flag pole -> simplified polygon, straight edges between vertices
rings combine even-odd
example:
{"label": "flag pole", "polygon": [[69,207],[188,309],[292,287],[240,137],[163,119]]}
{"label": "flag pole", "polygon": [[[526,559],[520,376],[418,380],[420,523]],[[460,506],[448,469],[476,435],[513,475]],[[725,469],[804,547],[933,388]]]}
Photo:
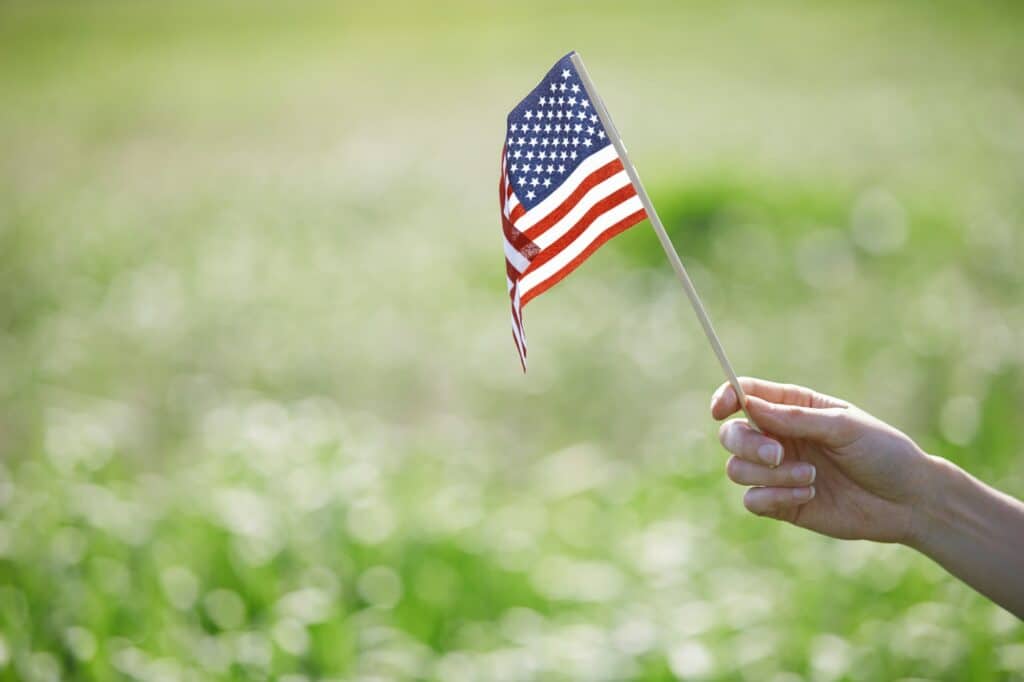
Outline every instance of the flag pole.
{"label": "flag pole", "polygon": [[579,54],[574,51],[570,58],[578,73],[595,111],[622,161],[625,170],[632,183],[673,269],[678,277],[720,365],[737,396],[740,407],[752,427],[759,428],[746,410],[747,399],[704,306],[646,191],[632,162],[629,157],[622,139]]}

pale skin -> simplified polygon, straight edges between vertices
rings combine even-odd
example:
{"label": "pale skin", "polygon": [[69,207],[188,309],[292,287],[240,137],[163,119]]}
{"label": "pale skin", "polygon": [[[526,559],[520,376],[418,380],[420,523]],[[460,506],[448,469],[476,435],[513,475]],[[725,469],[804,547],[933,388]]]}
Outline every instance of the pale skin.
{"label": "pale skin", "polygon": [[[845,401],[803,387],[743,377],[739,381],[747,396],[746,411],[763,432],[755,431],[744,418],[723,422],[719,440],[732,455],[725,470],[733,482],[749,487],[744,496],[744,506],[754,514],[774,518],[836,538],[869,540],[904,544],[927,555],[968,584],[1019,617],[1024,619],[1024,503],[987,486],[944,458],[928,455],[906,434]],[[735,390],[726,382],[712,395],[711,416],[720,421],[740,410]]]}

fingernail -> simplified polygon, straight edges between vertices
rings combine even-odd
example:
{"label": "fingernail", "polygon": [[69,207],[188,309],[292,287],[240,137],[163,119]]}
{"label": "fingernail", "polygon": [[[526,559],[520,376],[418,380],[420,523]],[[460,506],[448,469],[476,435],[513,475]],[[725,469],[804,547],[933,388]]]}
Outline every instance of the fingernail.
{"label": "fingernail", "polygon": [[778,466],[782,459],[783,453],[781,445],[777,443],[774,442],[770,443],[766,443],[759,447],[758,453],[759,458],[768,465],[773,467]]}
{"label": "fingernail", "polygon": [[816,469],[812,464],[806,463],[800,463],[793,468],[793,477],[799,482],[813,483],[816,477]]}
{"label": "fingernail", "polygon": [[816,493],[814,485],[809,487],[792,489],[792,496],[797,501],[804,502],[812,500]]}

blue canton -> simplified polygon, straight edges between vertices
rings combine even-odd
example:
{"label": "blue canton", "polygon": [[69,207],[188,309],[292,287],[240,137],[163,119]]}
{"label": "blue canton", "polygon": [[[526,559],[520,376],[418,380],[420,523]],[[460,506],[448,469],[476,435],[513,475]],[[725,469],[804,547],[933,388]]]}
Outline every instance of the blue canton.
{"label": "blue canton", "polygon": [[557,62],[536,88],[530,92],[508,116],[506,141],[507,155],[507,173],[518,200],[526,209],[530,209],[548,197],[588,157],[611,143],[587,95],[581,80],[570,59],[571,53]]}

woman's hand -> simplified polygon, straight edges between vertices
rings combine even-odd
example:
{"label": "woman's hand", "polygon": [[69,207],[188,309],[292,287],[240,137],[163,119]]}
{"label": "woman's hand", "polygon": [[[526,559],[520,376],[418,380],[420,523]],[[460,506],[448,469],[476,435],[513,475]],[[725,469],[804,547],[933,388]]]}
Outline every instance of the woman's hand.
{"label": "woman's hand", "polygon": [[[743,502],[752,513],[779,519],[837,538],[900,542],[919,550],[1003,607],[1024,619],[1024,503],[988,486],[946,460],[927,455],[906,435],[844,401],[801,387],[745,378],[739,380],[748,397],[746,410],[764,433],[758,433],[742,418],[725,423],[720,430],[721,443],[734,455],[727,464],[728,478],[749,488]],[[740,410],[735,392],[727,383],[718,389],[711,400],[711,415],[720,420]]]}
{"label": "woman's hand", "polygon": [[[720,429],[720,441],[734,456],[727,462],[727,474],[732,481],[750,487],[743,499],[747,509],[756,514],[783,520],[836,538],[865,539],[888,542],[908,542],[914,532],[916,508],[933,460],[903,433],[846,402],[800,386],[781,384],[750,378],[739,379],[748,397],[747,412],[764,433],[757,433],[744,418],[725,422]],[[719,421],[740,410],[735,390],[726,383],[715,392],[711,402],[711,415]]]}

